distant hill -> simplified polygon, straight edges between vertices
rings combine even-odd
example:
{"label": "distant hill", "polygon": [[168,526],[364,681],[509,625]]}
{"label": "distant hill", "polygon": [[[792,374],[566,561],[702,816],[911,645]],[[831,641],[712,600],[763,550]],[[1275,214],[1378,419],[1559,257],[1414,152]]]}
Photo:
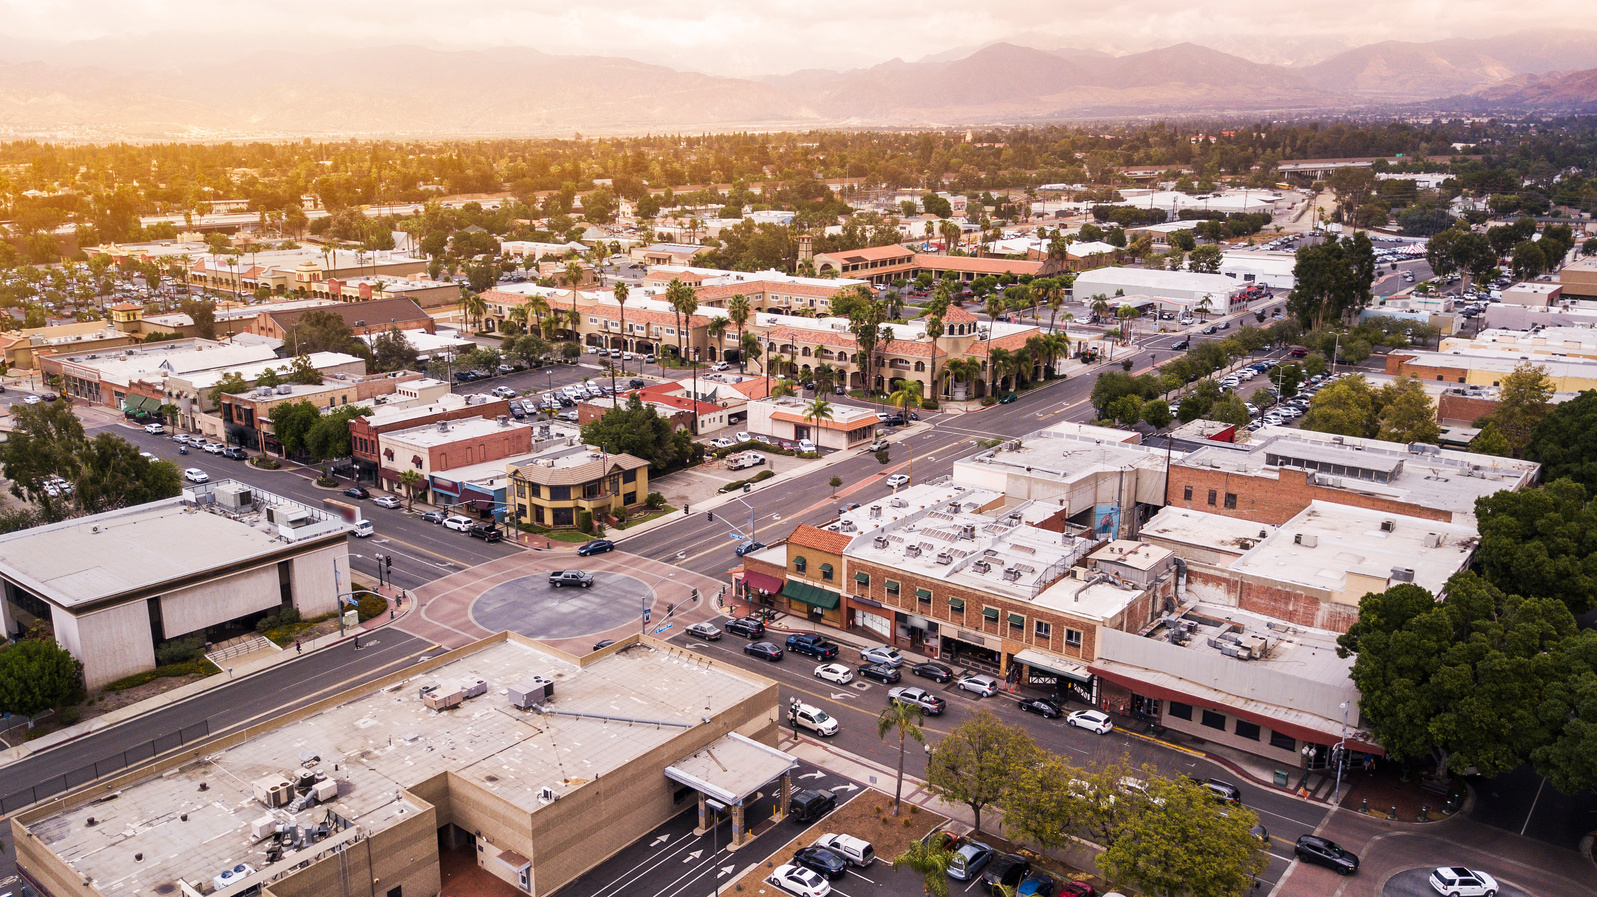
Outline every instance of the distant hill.
{"label": "distant hill", "polygon": [[1416,100],[1460,94],[1522,74],[1597,67],[1597,32],[1574,29],[1565,31],[1527,31],[1486,40],[1457,39],[1428,42],[1389,41],[1358,47],[1299,70],[1314,88],[1337,95],[1382,100]]}
{"label": "distant hill", "polygon": [[1597,68],[1580,71],[1556,73],[1520,75],[1497,84],[1477,89],[1464,96],[1452,98],[1447,103],[1463,108],[1487,111],[1506,109],[1540,112],[1588,114],[1597,112]]}

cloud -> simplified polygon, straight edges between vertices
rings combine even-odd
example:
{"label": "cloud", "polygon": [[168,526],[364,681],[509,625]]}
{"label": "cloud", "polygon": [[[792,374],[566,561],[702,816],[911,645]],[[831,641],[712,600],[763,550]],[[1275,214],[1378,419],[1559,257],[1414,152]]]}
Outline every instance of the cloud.
{"label": "cloud", "polygon": [[153,37],[165,48],[176,38],[260,47],[413,44],[441,47],[526,46],[546,53],[621,56],[714,74],[757,75],[811,68],[848,68],[874,65],[896,57],[908,60],[1022,35],[1027,43],[1132,52],[1189,40],[1254,59],[1321,58],[1346,47],[1392,39],[1424,41],[1450,37],[1483,37],[1527,27],[1597,28],[1597,8],[1587,0],[1542,0],[1531,20],[1523,4],[1499,0],[1421,0],[1396,4],[1363,0],[1284,2],[1277,0],[1101,0],[993,0],[907,5],[900,0],[606,0],[587,4],[568,0],[478,0],[468,3],[407,0],[0,0],[9,40],[39,43]]}

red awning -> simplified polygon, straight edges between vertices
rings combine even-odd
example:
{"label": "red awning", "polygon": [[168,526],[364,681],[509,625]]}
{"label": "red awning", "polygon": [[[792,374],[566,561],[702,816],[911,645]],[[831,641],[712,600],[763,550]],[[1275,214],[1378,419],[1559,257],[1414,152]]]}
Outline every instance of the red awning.
{"label": "red awning", "polygon": [[[1118,665],[1111,669],[1101,664],[1093,664],[1089,668],[1093,674],[1123,686],[1143,696],[1205,707],[1240,718],[1300,740],[1316,744],[1333,744],[1341,739],[1340,725],[1328,723],[1324,730],[1311,727],[1302,723],[1234,704],[1220,703],[1205,694],[1193,694],[1183,690],[1143,680],[1129,673],[1126,667]],[[1384,756],[1386,752],[1380,746],[1357,737],[1357,733],[1349,732],[1346,743],[1347,749]]]}
{"label": "red awning", "polygon": [[749,571],[744,573],[744,581],[747,588],[770,595],[774,595],[780,593],[784,585],[784,580],[762,573]]}

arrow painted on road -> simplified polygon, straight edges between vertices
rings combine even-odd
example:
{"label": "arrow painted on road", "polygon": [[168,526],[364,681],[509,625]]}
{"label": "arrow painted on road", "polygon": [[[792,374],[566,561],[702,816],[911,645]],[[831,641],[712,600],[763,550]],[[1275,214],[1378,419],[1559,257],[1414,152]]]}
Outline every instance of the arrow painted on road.
{"label": "arrow painted on road", "polygon": [[692,852],[685,857],[683,861],[685,863],[694,861],[701,857],[703,852],[702,848]]}
{"label": "arrow painted on road", "polygon": [[858,786],[851,783],[842,785],[835,786],[830,790],[837,791],[851,791],[858,790]]}
{"label": "arrow painted on road", "polygon": [[821,778],[825,777],[825,772],[817,771],[812,773],[797,776],[798,779]]}
{"label": "arrow painted on road", "polygon": [[651,847],[657,846],[664,843],[669,840],[670,836],[669,834],[662,834],[649,843]]}
{"label": "arrow painted on road", "polygon": [[853,694],[843,693],[833,693],[829,696],[834,700],[839,700],[853,697]]}
{"label": "arrow painted on road", "polygon": [[721,868],[717,877],[723,877],[731,873],[735,867],[731,865],[728,865]]}

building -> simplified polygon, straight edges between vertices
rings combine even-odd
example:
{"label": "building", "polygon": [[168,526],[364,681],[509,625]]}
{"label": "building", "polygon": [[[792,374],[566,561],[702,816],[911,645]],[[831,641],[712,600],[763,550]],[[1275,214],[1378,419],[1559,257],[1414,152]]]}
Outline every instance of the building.
{"label": "building", "polygon": [[687,266],[706,248],[700,245],[671,243],[655,243],[647,246],[635,247],[630,251],[631,259],[649,267],[660,265]]}
{"label": "building", "polygon": [[337,315],[346,323],[357,337],[383,333],[394,327],[402,331],[417,329],[431,333],[436,331],[435,323],[428,313],[412,299],[402,297],[353,303],[342,303],[309,309],[278,310],[270,308],[263,311],[249,324],[246,332],[285,341],[285,347],[290,354],[297,354],[297,349],[288,343],[295,324],[311,310]]}
{"label": "building", "polygon": [[1224,275],[1141,268],[1109,267],[1084,271],[1078,274],[1073,286],[1073,294],[1079,302],[1101,294],[1114,302],[1114,297],[1138,295],[1177,302],[1197,310],[1206,298],[1211,312],[1224,312],[1240,301],[1247,284]]}
{"label": "building", "polygon": [[867,408],[834,404],[830,418],[815,419],[804,416],[810,404],[795,397],[772,397],[749,402],[747,406],[749,432],[795,441],[809,439],[822,449],[840,450],[857,447],[872,440],[882,423],[877,414]]}
{"label": "building", "polygon": [[1262,250],[1223,251],[1219,273],[1245,283],[1252,283],[1278,290],[1292,290],[1295,286],[1295,274],[1296,257],[1294,253]]}
{"label": "building", "polygon": [[514,494],[513,501],[516,523],[561,528],[577,527],[582,512],[589,512],[596,520],[621,508],[633,509],[644,502],[648,495],[649,461],[623,453],[609,454],[588,446],[577,444],[529,459],[513,459],[506,464]]}
{"label": "building", "polygon": [[309,296],[344,302],[366,302],[399,298],[406,298],[425,308],[439,308],[458,305],[461,298],[460,285],[452,280],[435,281],[424,274],[410,274],[400,277],[365,275],[351,277],[332,277],[310,283],[301,292]]}
{"label": "building", "polygon": [[42,893],[63,897],[131,897],[169,887],[173,893],[259,893],[288,897],[353,893],[416,897],[441,893],[441,860],[472,864],[502,880],[513,893],[551,895],[649,831],[697,804],[704,822],[709,798],[729,808],[732,845],[746,844],[750,829],[766,820],[748,809],[756,792],[775,793],[784,807],[795,759],[775,749],[779,717],[776,683],[710,658],[684,664],[676,648],[636,636],[587,657],[568,656],[513,633],[501,633],[244,729],[196,744],[11,818],[20,876]]}
{"label": "building", "polygon": [[181,496],[0,535],[0,619],[8,636],[19,633],[37,619],[50,623],[58,643],[83,663],[86,686],[92,689],[156,666],[156,649],[177,639],[196,638],[208,643],[252,631],[255,620],[289,606],[309,617],[333,612],[337,606],[337,571],[347,572],[347,521],[331,513],[229,480],[185,487]]}
{"label": "building", "polygon": [[393,395],[400,382],[420,379],[421,375],[414,372],[392,372],[367,376],[330,379],[320,384],[285,383],[275,386],[254,387],[244,392],[222,394],[219,412],[226,442],[262,452],[282,454],[284,450],[277,438],[270,416],[273,408],[284,403],[309,402],[324,413],[353,404],[370,405],[377,396]]}
{"label": "building", "polygon": [[1541,307],[1548,307],[1558,304],[1562,297],[1563,288],[1560,284],[1541,282],[1520,282],[1501,290],[1501,303]]}
{"label": "building", "polygon": [[60,376],[62,393],[84,402],[122,410],[142,409],[147,402],[166,403],[168,378],[190,376],[209,371],[224,371],[259,364],[281,364],[282,360],[270,346],[219,342],[195,338],[119,347],[109,351],[101,350],[59,354],[41,358],[42,373]]}
{"label": "building", "polygon": [[[434,503],[455,513],[501,522],[508,518],[512,505],[509,494],[510,478],[509,467],[533,463],[539,458],[561,454],[580,442],[580,432],[577,427],[552,422],[533,425],[529,453],[515,457],[433,470],[427,478],[424,485]],[[390,488],[402,489],[397,485]]]}
{"label": "building", "polygon": [[1572,299],[1597,299],[1597,258],[1586,257],[1565,265],[1558,272],[1559,282],[1563,289],[1563,295]]}
{"label": "building", "polygon": [[920,253],[898,244],[831,253],[816,253],[813,260],[816,270],[823,273],[830,271],[841,277],[866,280],[875,285],[887,285],[898,279],[912,280],[924,271],[939,279],[949,273],[966,284],[982,276],[1038,274],[1042,266],[1041,262],[1001,258],[988,258]]}
{"label": "building", "polygon": [[378,435],[378,449],[386,488],[402,492],[409,491],[398,479],[406,471],[416,471],[423,479],[414,496],[428,502],[436,501],[431,494],[431,477],[435,472],[487,462],[495,462],[530,451],[532,443],[532,427],[501,414],[494,419],[481,417],[443,418],[431,424],[400,430],[389,430]]}
{"label": "building", "polygon": [[374,398],[372,414],[349,420],[352,452],[357,479],[396,481],[401,468],[382,464],[378,448],[380,436],[390,431],[434,425],[441,421],[481,418],[494,418],[509,413],[507,400],[495,398],[489,401],[478,395],[461,395],[450,392],[448,383],[428,378],[399,384],[386,403]]}
{"label": "building", "polygon": [[[1177,191],[1130,189],[1121,191],[1122,204],[1138,208],[1165,211],[1173,220],[1183,211],[1221,216],[1236,214],[1261,214],[1272,215],[1285,198],[1278,191],[1249,189],[1221,191],[1191,196]],[[1178,222],[1189,227],[1194,226],[1197,220]]]}
{"label": "building", "polygon": [[1249,443],[1232,446],[1214,443],[1171,460],[1166,504],[1269,524],[1284,524],[1317,501],[1473,526],[1476,499],[1504,490],[1518,490],[1533,483],[1540,466],[1536,463],[1443,449],[1423,444],[1410,445],[1269,426],[1260,428]]}
{"label": "building", "polygon": [[1486,389],[1499,387],[1505,377],[1527,361],[1544,369],[1556,392],[1573,394],[1597,388],[1597,358],[1548,353],[1533,354],[1516,350],[1514,343],[1498,344],[1477,342],[1466,346],[1454,341],[1448,351],[1432,352],[1406,349],[1396,350],[1386,357],[1386,373],[1413,376],[1425,381],[1459,384]]}
{"label": "building", "polygon": [[[178,408],[174,424],[185,429],[220,433],[219,405],[214,399],[215,390],[227,376],[236,375],[251,384],[270,372],[281,378],[286,378],[297,360],[275,358],[229,368],[212,368],[188,373],[167,375],[163,385],[164,403]],[[326,380],[364,379],[366,375],[365,361],[362,357],[336,352],[315,352],[304,356],[310,365]]]}

